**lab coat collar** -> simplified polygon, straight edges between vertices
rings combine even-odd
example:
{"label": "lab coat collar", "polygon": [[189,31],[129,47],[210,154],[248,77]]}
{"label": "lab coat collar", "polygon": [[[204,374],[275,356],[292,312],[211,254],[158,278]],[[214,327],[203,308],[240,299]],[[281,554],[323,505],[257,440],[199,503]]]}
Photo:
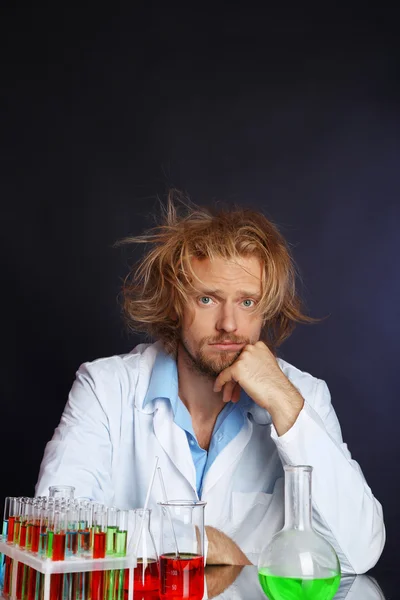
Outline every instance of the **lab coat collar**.
{"label": "lab coat collar", "polygon": [[155,400],[154,398],[150,399],[150,394],[148,394],[151,378],[151,377],[158,353],[163,352],[163,347],[161,342],[157,342],[152,344],[142,344],[136,347],[132,353],[140,353],[139,372],[134,393],[134,402],[135,408],[141,412],[148,414],[154,413],[156,409]]}
{"label": "lab coat collar", "polygon": [[162,346],[157,353],[150,376],[149,386],[143,402],[143,409],[152,402],[158,399],[169,399],[175,416],[178,397],[178,377],[176,360],[170,355],[166,353]]}
{"label": "lab coat collar", "polygon": [[190,449],[185,431],[175,423],[173,419],[172,408],[171,403],[158,400],[156,402],[156,408],[153,420],[154,432],[163,449],[175,466],[187,480],[193,489],[194,492],[197,496],[196,485],[196,472]]}

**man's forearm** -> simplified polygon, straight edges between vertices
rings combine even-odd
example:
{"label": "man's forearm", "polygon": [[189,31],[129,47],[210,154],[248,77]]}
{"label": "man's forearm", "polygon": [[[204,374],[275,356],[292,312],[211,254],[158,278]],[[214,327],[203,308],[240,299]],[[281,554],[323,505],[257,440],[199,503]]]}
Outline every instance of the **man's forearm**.
{"label": "man's forearm", "polygon": [[252,564],[234,541],[222,532],[210,526],[206,526],[206,532],[208,540],[207,564],[214,565],[218,564],[231,565],[248,565]]}

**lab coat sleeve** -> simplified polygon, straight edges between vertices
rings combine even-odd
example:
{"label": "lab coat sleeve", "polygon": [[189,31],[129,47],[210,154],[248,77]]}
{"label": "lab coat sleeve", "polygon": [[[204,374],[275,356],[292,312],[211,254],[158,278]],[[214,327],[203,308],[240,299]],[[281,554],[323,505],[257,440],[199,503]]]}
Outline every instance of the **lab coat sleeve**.
{"label": "lab coat sleeve", "polygon": [[271,433],[283,464],[304,464],[313,466],[312,485],[313,511],[313,523],[315,530],[325,537],[334,547],[338,555],[343,572],[352,573],[364,573],[375,565],[381,554],[385,541],[385,530],[381,505],[374,497],[357,462],[353,460],[347,446],[343,441],[340,426],[331,402],[329,390],[324,381],[316,380],[315,393],[305,404],[292,428],[279,438],[272,424]]}
{"label": "lab coat sleeve", "polygon": [[111,471],[113,447],[110,432],[110,426],[106,408],[106,394],[99,375],[100,367],[93,363],[86,363],[79,368],[59,425],[55,431],[52,439],[46,446],[35,491],[36,495],[47,495],[49,485],[75,485],[75,497],[83,496],[112,506],[113,496],[111,478]]}

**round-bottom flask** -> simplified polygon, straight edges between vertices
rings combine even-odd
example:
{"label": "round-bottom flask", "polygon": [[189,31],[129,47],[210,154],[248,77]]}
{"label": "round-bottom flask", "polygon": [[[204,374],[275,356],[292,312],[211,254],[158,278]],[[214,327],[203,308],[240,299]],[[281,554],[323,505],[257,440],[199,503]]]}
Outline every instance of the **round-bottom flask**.
{"label": "round-bottom flask", "polygon": [[288,466],[284,466],[285,476],[285,523],[283,529],[273,536],[272,540],[260,555],[258,566],[259,580],[263,590],[270,600],[331,600],[339,587],[340,579],[340,566],[338,558],[334,549],[325,538],[315,532],[312,526],[311,478],[312,472],[312,466]]}

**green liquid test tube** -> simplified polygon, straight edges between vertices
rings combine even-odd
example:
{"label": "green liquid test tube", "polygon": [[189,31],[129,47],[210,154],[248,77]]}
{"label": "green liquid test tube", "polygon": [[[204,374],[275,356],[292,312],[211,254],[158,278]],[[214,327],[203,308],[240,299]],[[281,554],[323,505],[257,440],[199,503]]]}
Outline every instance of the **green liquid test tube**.
{"label": "green liquid test tube", "polygon": [[126,556],[127,542],[127,536],[129,520],[129,510],[120,510],[118,516],[117,527],[117,531],[115,535],[115,555],[119,557]]}
{"label": "green liquid test tube", "polygon": [[46,553],[47,557],[52,558],[53,550],[53,543],[54,531],[47,530],[47,544]]}
{"label": "green liquid test tube", "polygon": [[122,557],[126,555],[127,539],[127,531],[121,531],[117,530],[115,536],[115,556]]}
{"label": "green liquid test tube", "polygon": [[106,543],[106,555],[110,556],[114,555],[115,549],[115,536],[117,529],[119,509],[110,506],[107,510],[107,520]]}
{"label": "green liquid test tube", "polygon": [[[115,556],[121,557],[126,556],[129,512],[128,510],[120,510],[118,517],[118,528],[115,537]],[[116,574],[116,589],[117,591],[115,600],[124,600],[124,584],[125,574],[124,569],[119,569]]]}
{"label": "green liquid test tube", "polygon": [[106,536],[106,555],[110,556],[114,555],[115,539],[115,535],[117,530],[117,526],[109,526],[107,527]]}

